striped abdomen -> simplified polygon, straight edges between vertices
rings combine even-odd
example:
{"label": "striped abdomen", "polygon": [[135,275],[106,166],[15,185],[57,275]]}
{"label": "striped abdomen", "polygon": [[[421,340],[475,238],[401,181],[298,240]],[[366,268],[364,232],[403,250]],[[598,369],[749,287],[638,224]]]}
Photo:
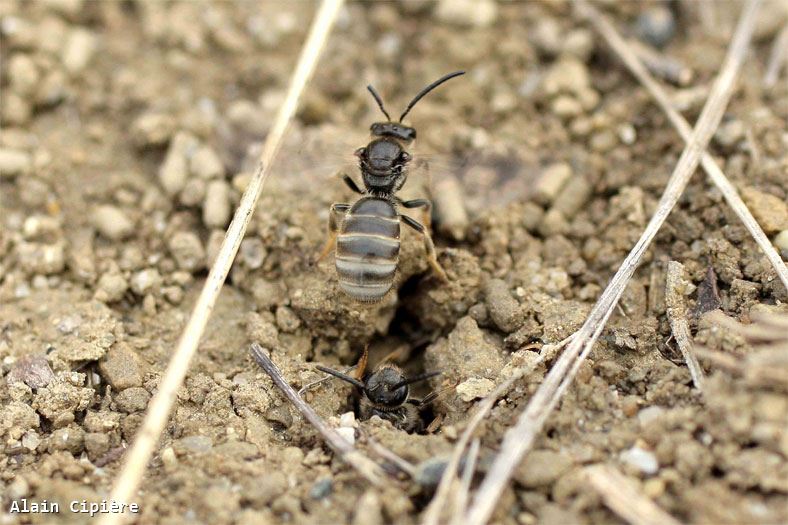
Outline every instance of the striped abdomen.
{"label": "striped abdomen", "polygon": [[400,247],[400,230],[399,217],[394,207],[389,201],[373,197],[364,197],[355,203],[346,215],[337,238],[337,248],[335,261],[341,289],[350,296],[359,301],[370,302],[381,300],[392,287],[397,266]]}

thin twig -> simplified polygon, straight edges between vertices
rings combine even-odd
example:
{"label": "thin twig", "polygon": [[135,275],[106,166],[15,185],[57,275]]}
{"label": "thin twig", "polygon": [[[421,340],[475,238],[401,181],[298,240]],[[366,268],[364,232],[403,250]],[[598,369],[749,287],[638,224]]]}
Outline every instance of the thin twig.
{"label": "thin twig", "polygon": [[585,468],[584,472],[591,486],[599,493],[606,505],[625,521],[633,525],[680,525],[678,521],[659,507],[649,498],[628,478],[612,466],[599,464]]}
{"label": "thin twig", "polygon": [[775,38],[768,62],[767,69],[763,81],[764,85],[767,89],[773,87],[777,84],[781,70],[788,59],[788,23],[781,30]]}
{"label": "thin twig", "polygon": [[477,408],[457,442],[453,450],[452,455],[442,475],[440,483],[434,495],[423,516],[422,525],[436,525],[439,521],[441,512],[446,503],[464,452],[475,431],[491,410],[496,402],[509,391],[512,386],[520,379],[534,370],[539,364],[550,359],[575,336],[571,335],[558,343],[544,345],[538,357],[532,362],[519,368],[506,380],[500,384],[479,403]]}
{"label": "thin twig", "polygon": [[452,525],[462,525],[463,514],[468,502],[471,485],[476,468],[480,445],[480,438],[475,438],[472,443],[469,450],[457,493],[455,495],[454,513],[451,521]]}
{"label": "thin twig", "polygon": [[372,438],[367,436],[365,439],[369,447],[375,454],[388,461],[412,478],[415,477],[416,472],[416,468],[413,464],[402,458]]}
{"label": "thin twig", "polygon": [[[312,73],[342,4],[344,0],[324,0],[316,15],[289,86],[286,98],[279,111],[265,142],[259,165],[242,197],[218,254],[179,342],[134,441],[126,456],[124,464],[111,493],[111,500],[120,503],[131,503],[169,416],[178,390],[182,384],[221,289],[240,245],[270,169],[271,164],[280,147],[285,132],[296,111],[299,99]],[[101,523],[107,525],[118,523],[125,515],[111,512],[103,517]]]}
{"label": "thin twig", "polygon": [[[472,525],[481,525],[489,519],[498,499],[519,463],[530,448],[550,414],[571,382],[605,325],[642,257],[681,195],[700,161],[701,156],[719,123],[732,93],[735,80],[748,48],[759,4],[759,0],[753,0],[747,3],[729,47],[725,61],[699,118],[696,127],[671,176],[654,215],[636,244],[616,273],[573,340],[554,365],[518,420],[516,426],[508,431],[502,443],[501,448],[476,494],[465,522]],[[585,1],[573,5],[591,9]]]}
{"label": "thin twig", "polygon": [[281,372],[259,344],[253,342],[249,351],[255,360],[272,379],[288,399],[315,428],[321,434],[328,445],[344,461],[351,465],[366,479],[377,486],[382,486],[384,478],[384,473],[380,466],[362,454],[348,441],[326,423],[297,393],[282,376]]}
{"label": "thin twig", "polygon": [[692,81],[693,73],[691,69],[681,62],[674,58],[663,54],[651,47],[646,45],[635,39],[629,39],[627,43],[629,47],[649,70],[656,76],[679,86],[686,86]]}
{"label": "thin twig", "polygon": [[688,318],[688,310],[686,302],[686,295],[690,290],[691,283],[686,279],[686,272],[684,266],[676,261],[669,261],[666,276],[666,289],[665,293],[666,303],[666,311],[672,333],[684,358],[695,386],[699,390],[703,390],[704,373],[693,352],[693,343],[690,333]]}
{"label": "thin twig", "polygon": [[[675,108],[665,91],[654,79],[635,54],[629,48],[627,43],[603,14],[584,1],[577,4],[581,16],[588,19],[633,75],[649,92],[685,141],[689,142],[692,130],[689,124]],[[704,170],[747,229],[755,241],[763,251],[786,288],[788,290],[788,268],[729,180],[709,153],[704,152],[700,163]]]}

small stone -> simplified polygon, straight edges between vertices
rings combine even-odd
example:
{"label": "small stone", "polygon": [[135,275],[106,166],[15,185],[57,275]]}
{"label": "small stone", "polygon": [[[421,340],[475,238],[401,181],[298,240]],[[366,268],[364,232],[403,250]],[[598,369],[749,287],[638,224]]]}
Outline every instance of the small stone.
{"label": "small stone", "polygon": [[594,41],[592,33],[586,29],[581,28],[570,31],[562,40],[562,51],[567,54],[575,57],[583,62],[587,62],[590,58],[594,50]]}
{"label": "small stone", "polygon": [[555,482],[558,478],[570,470],[573,464],[571,457],[562,453],[550,450],[534,450],[526,456],[525,460],[517,467],[513,478],[521,485],[526,488],[535,488],[548,486]]}
{"label": "small stone", "polygon": [[32,167],[32,160],[30,154],[25,151],[7,148],[0,148],[0,178],[8,178],[20,175],[25,175],[29,173]]}
{"label": "small stone", "polygon": [[84,435],[84,445],[89,458],[94,461],[103,456],[109,451],[110,445],[110,435],[103,433],[89,432]]}
{"label": "small stone", "polygon": [[249,480],[245,483],[242,490],[244,499],[249,501],[254,507],[264,507],[270,504],[273,500],[287,491],[288,487],[288,483],[287,478],[283,472],[279,471],[274,471],[269,474],[258,479]]}
{"label": "small stone", "polygon": [[368,489],[356,503],[355,510],[352,522],[353,525],[383,525],[385,522],[383,514],[382,504],[378,495],[373,489]]}
{"label": "small stone", "polygon": [[539,204],[543,205],[547,205],[551,204],[562,188],[572,176],[572,168],[568,163],[560,162],[548,166],[543,170],[538,179],[533,190],[533,200]]}
{"label": "small stone", "polygon": [[96,47],[96,38],[94,34],[87,30],[79,28],[72,31],[69,35],[64,46],[61,58],[64,68],[72,75],[80,72],[88,65],[94,54]]}
{"label": "small stone", "polygon": [[715,133],[714,138],[717,143],[727,149],[731,149],[735,146],[744,138],[746,130],[745,125],[741,120],[736,119],[732,119],[721,124]]}
{"label": "small stone", "polygon": [[98,281],[96,291],[93,297],[102,302],[109,303],[121,300],[127,291],[129,286],[127,280],[119,273],[104,273]]}
{"label": "small stone", "polygon": [[82,428],[74,425],[69,426],[55,430],[50,437],[48,449],[50,452],[57,451],[67,451],[74,455],[81,453],[84,449],[84,439],[85,433]]}
{"label": "small stone", "polygon": [[34,389],[43,388],[56,378],[45,356],[41,355],[28,355],[20,358],[13,364],[6,378],[9,385],[15,382],[22,382]]}
{"label": "small stone", "polygon": [[497,4],[492,0],[440,0],[435,10],[436,18],[442,22],[467,27],[488,27],[494,23],[497,17]]}
{"label": "small stone", "polygon": [[653,421],[660,417],[665,413],[665,409],[659,406],[650,406],[642,409],[638,412],[638,420],[641,427],[642,428],[646,426]]}
{"label": "small stone", "polygon": [[166,193],[170,195],[175,195],[183,190],[187,182],[189,174],[188,159],[192,155],[199,145],[198,140],[190,134],[184,132],[180,132],[175,135],[171,142],[166,156],[158,172],[159,180]]}
{"label": "small stone", "polygon": [[147,268],[134,274],[131,279],[131,288],[134,293],[140,296],[143,296],[152,291],[154,292],[158,290],[162,283],[162,279],[157,269],[153,268]]}
{"label": "small stone", "polygon": [[27,96],[34,92],[37,86],[40,76],[37,68],[33,60],[27,54],[14,54],[8,62],[8,78],[10,81],[11,89],[21,96]]}
{"label": "small stone", "polygon": [[194,153],[190,160],[191,173],[202,179],[207,179],[224,177],[225,173],[225,168],[219,157],[214,150],[206,146],[200,146]]}
{"label": "small stone", "polygon": [[192,207],[200,205],[205,199],[205,195],[207,187],[206,181],[198,178],[190,178],[187,182],[180,194],[179,198],[181,203],[186,206]]}
{"label": "small stone", "polygon": [[148,112],[139,116],[132,124],[131,131],[131,135],[134,142],[138,147],[151,147],[162,146],[168,142],[175,131],[176,125],[176,121],[172,116],[161,113]]}
{"label": "small stone", "polygon": [[474,400],[483,398],[494,389],[495,385],[491,380],[484,378],[471,378],[458,385],[456,388],[457,393],[463,401],[470,402]]}
{"label": "small stone", "polygon": [[276,317],[277,327],[284,332],[291,333],[296,331],[301,326],[301,319],[294,313],[292,309],[286,306],[279,306],[276,311]]}
{"label": "small stone", "polygon": [[576,117],[583,113],[583,108],[580,102],[575,98],[569,95],[560,95],[553,100],[550,107],[553,114],[561,118],[567,119],[569,118]]}
{"label": "small stone", "polygon": [[94,209],[91,215],[91,223],[101,235],[110,240],[121,240],[129,236],[134,230],[134,224],[122,210],[113,205],[100,205]]}
{"label": "small stone", "polygon": [[312,486],[309,493],[309,494],[312,499],[319,500],[323,499],[331,495],[333,490],[332,479],[329,477],[325,477],[317,480]]}
{"label": "small stone", "polygon": [[248,268],[254,270],[261,267],[267,255],[267,251],[264,246],[261,239],[255,237],[251,238],[245,238],[241,243],[239,250],[240,258]]}
{"label": "small stone", "polygon": [[35,451],[41,442],[41,439],[37,432],[30,430],[22,437],[21,442],[22,446],[31,451]]}
{"label": "small stone", "polygon": [[213,443],[210,437],[202,435],[193,435],[181,438],[174,442],[173,447],[176,453],[177,454],[182,456],[191,453],[202,454],[210,451],[213,447]]}
{"label": "small stone", "polygon": [[173,471],[177,467],[178,461],[174,449],[171,447],[166,447],[161,453],[161,459],[163,464],[166,471]]}
{"label": "small stone", "polygon": [[340,426],[350,428],[358,428],[358,422],[356,421],[354,412],[349,411],[344,413],[340,417]]}
{"label": "small stone", "polygon": [[138,387],[142,385],[143,374],[139,359],[132,349],[127,345],[120,343],[110,348],[104,357],[99,363],[99,371],[103,379],[116,391],[121,391],[133,387]]}
{"label": "small stone", "polygon": [[195,233],[191,232],[182,231],[174,233],[168,242],[168,247],[179,268],[186,271],[193,272],[202,269],[205,264],[205,251],[199,238]]}
{"label": "small stone", "polygon": [[33,274],[47,275],[56,274],[62,272],[65,267],[65,255],[63,245],[59,243],[55,244],[27,243],[23,242],[17,245],[16,250],[19,265],[25,270]]}
{"label": "small stone", "polygon": [[508,285],[503,281],[499,279],[491,279],[485,286],[485,303],[490,316],[497,327],[507,333],[513,332],[521,323],[521,310],[519,302],[511,295]]}
{"label": "small stone", "polygon": [[419,463],[416,467],[414,478],[417,484],[425,488],[429,488],[436,487],[440,481],[447,466],[448,462],[448,458],[444,457],[433,457]]}
{"label": "small stone", "polygon": [[203,206],[203,221],[207,227],[223,228],[226,226],[230,218],[231,209],[230,204],[230,187],[226,181],[222,180],[215,180],[208,185]]}
{"label": "small stone", "polygon": [[541,19],[539,24],[536,24],[530,34],[530,39],[540,53],[548,57],[552,57],[558,55],[562,48],[564,37],[564,32],[556,19],[546,16]]}
{"label": "small stone", "polygon": [[663,47],[673,38],[676,28],[676,21],[670,8],[664,5],[656,5],[647,9],[638,16],[636,24],[636,32],[642,40],[656,47]]}
{"label": "small stone", "polygon": [[591,87],[590,74],[586,65],[576,58],[569,56],[564,56],[555,62],[547,72],[542,80],[542,86],[545,94],[549,96],[556,95],[560,93],[568,93],[579,94]]}
{"label": "small stone", "polygon": [[742,198],[745,202],[755,218],[764,230],[766,234],[770,235],[788,229],[788,204],[785,200],[773,195],[762,192],[752,187],[746,187],[741,190]]}
{"label": "small stone", "polygon": [[636,446],[628,450],[621,453],[621,461],[633,467],[639,471],[647,475],[652,475],[657,473],[659,469],[659,465],[656,456],[651,452]]}
{"label": "small stone", "polygon": [[151,397],[148,391],[141,387],[132,387],[122,390],[115,398],[115,402],[120,411],[128,413],[141,412],[145,410]]}
{"label": "small stone", "polygon": [[784,230],[777,234],[774,240],[774,244],[784,260],[788,261],[788,230]]}

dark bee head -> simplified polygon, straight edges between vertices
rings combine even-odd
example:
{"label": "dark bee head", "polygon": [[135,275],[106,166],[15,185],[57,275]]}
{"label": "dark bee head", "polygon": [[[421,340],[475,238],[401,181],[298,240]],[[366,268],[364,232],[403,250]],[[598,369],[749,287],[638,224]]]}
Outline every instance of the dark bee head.
{"label": "dark bee head", "polygon": [[364,392],[367,397],[373,404],[380,405],[390,408],[394,408],[404,404],[408,397],[409,389],[403,374],[397,367],[389,365],[385,365],[369,375],[366,380],[364,388]]}
{"label": "dark bee head", "polygon": [[402,173],[406,164],[410,161],[411,157],[396,140],[385,138],[380,138],[370,142],[367,146],[356,151],[358,157],[361,170],[368,185],[376,189],[383,189],[392,185]]}
{"label": "dark bee head", "polygon": [[416,132],[415,128],[403,125],[404,124],[389,122],[380,122],[372,124],[370,128],[371,135],[374,137],[392,137],[408,144],[416,139]]}

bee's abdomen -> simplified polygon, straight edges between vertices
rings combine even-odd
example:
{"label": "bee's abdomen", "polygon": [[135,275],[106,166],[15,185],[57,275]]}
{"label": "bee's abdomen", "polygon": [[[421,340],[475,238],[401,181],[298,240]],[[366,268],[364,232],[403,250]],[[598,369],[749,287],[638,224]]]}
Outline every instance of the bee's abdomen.
{"label": "bee's abdomen", "polygon": [[400,246],[400,231],[399,218],[392,204],[385,200],[367,197],[360,200],[353,206],[346,216],[337,239],[336,266],[340,288],[356,300],[367,302],[377,301],[383,298],[392,287],[397,266]]}

